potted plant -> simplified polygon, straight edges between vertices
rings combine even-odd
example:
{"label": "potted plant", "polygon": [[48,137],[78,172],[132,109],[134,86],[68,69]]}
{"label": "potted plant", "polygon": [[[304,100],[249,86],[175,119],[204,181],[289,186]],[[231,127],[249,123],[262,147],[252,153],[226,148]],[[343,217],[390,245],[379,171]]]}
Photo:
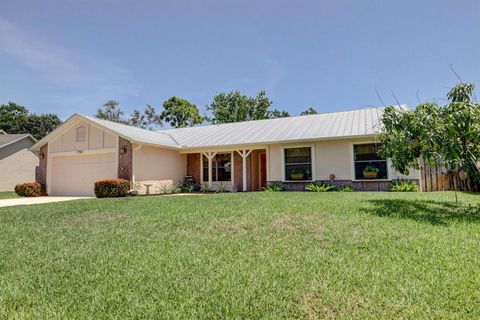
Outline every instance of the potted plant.
{"label": "potted plant", "polygon": [[380,170],[376,167],[375,166],[367,165],[363,170],[363,177],[366,179],[373,179],[377,178],[378,174]]}
{"label": "potted plant", "polygon": [[290,172],[290,176],[292,180],[303,180],[304,176],[304,173],[300,170],[293,170]]}

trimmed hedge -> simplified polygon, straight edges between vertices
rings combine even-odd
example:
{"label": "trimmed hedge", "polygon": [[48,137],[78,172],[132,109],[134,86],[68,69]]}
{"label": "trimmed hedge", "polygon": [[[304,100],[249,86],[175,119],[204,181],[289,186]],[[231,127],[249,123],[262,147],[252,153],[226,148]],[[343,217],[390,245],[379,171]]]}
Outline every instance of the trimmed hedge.
{"label": "trimmed hedge", "polygon": [[40,183],[32,182],[28,182],[30,183],[25,183],[16,185],[14,190],[17,195],[24,197],[37,197],[42,195],[42,186]]}
{"label": "trimmed hedge", "polygon": [[128,180],[120,179],[102,179],[104,180],[99,180],[95,182],[94,188],[94,192],[97,198],[121,197],[125,197],[130,189],[130,183]]}

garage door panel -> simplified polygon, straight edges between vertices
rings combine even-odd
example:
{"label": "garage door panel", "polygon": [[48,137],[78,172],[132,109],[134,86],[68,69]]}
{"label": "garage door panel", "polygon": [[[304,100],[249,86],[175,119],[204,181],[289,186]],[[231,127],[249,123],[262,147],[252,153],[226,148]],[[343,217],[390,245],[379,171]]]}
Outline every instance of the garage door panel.
{"label": "garage door panel", "polygon": [[115,153],[110,154],[92,155],[85,155],[62,157],[53,157],[51,169],[52,171],[52,195],[94,195],[94,181],[106,178],[116,178],[116,168]]}

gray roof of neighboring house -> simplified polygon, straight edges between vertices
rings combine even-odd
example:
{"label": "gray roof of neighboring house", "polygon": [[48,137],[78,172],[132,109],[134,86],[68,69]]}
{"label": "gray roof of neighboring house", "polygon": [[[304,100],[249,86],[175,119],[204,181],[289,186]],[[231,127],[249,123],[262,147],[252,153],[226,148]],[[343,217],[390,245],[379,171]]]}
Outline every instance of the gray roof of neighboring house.
{"label": "gray roof of neighboring house", "polygon": [[25,138],[29,137],[32,141],[36,142],[36,140],[29,134],[1,134],[0,137],[0,148],[7,147],[5,146],[10,145]]}
{"label": "gray roof of neighboring house", "polygon": [[[380,129],[380,123],[384,108],[366,108],[350,111],[336,112],[311,115],[251,121],[203,126],[162,130],[158,132],[171,135],[181,147],[193,148],[234,145],[242,145],[318,139],[333,139],[347,137],[375,135]],[[403,110],[409,110],[408,106],[402,105],[398,107]]]}

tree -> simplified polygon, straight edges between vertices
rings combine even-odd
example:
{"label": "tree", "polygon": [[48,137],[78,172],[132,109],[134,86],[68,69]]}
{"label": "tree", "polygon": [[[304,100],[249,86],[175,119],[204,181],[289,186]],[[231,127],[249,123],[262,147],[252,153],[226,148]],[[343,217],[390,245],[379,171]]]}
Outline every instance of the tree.
{"label": "tree", "polygon": [[34,137],[38,140],[42,138],[51,132],[63,123],[58,116],[58,115],[51,113],[48,114],[43,114],[39,115],[35,114],[30,114],[28,118],[28,132]]}
{"label": "tree", "polygon": [[55,114],[42,114],[38,115],[34,113],[30,113],[26,107],[10,101],[9,103],[0,105],[0,129],[11,134],[16,134],[29,133],[38,140],[42,138],[52,131],[61,124],[60,118]]}
{"label": "tree", "polygon": [[480,104],[473,103],[474,92],[475,88],[473,83],[463,83],[454,87],[448,94],[448,98],[451,102],[443,109],[443,126],[442,131],[444,140],[441,151],[442,155],[447,166],[458,172],[461,179],[466,180],[468,184],[473,183],[474,186],[469,186],[470,191],[472,187],[477,191],[480,186],[480,174],[479,170],[480,152]]}
{"label": "tree", "polygon": [[119,103],[118,101],[114,100],[108,100],[103,106],[102,108],[97,109],[97,112],[95,116],[96,117],[100,119],[116,122],[125,124],[129,123],[122,117],[124,116],[124,112],[118,107]]}
{"label": "tree", "polygon": [[14,102],[8,102],[8,104],[4,104],[0,105],[0,129],[4,130],[5,132],[13,134],[18,133],[23,133],[27,130],[28,124],[28,111],[25,107]]}
{"label": "tree", "polygon": [[202,123],[204,119],[200,114],[199,110],[197,106],[189,102],[188,100],[173,96],[166,100],[163,104],[164,109],[160,115],[161,120],[168,122],[170,126],[177,128],[187,127]]}
{"label": "tree", "polygon": [[300,116],[309,115],[318,114],[317,110],[312,107],[310,107],[304,111],[303,110],[300,114]]}
{"label": "tree", "polygon": [[163,126],[162,121],[160,115],[157,115],[154,107],[148,104],[147,104],[143,112],[143,113],[135,109],[132,113],[129,118],[128,123],[133,126],[145,129],[151,129],[155,126]]}
{"label": "tree", "polygon": [[427,165],[444,166],[456,175],[466,180],[470,190],[478,190],[480,186],[480,175],[478,166],[480,157],[480,105],[473,103],[474,85],[469,83],[460,83],[448,92],[449,103],[445,106],[440,106],[434,103],[424,103],[418,106],[415,110],[407,111],[392,107],[387,107],[382,118],[383,132],[378,136],[382,145],[380,155],[391,159],[393,167],[401,172],[408,173],[409,168],[419,168],[419,158]]}
{"label": "tree", "polygon": [[268,111],[268,117],[266,117],[271,119],[275,118],[279,118],[290,117],[290,115],[287,111],[275,109]]}
{"label": "tree", "polygon": [[212,117],[207,117],[207,120],[212,123],[222,123],[237,122],[253,120],[268,119],[283,116],[288,116],[287,112],[276,110],[268,110],[272,104],[272,102],[266,95],[265,91],[261,91],[254,97],[243,96],[238,90],[227,93],[220,93],[215,96],[210,104],[206,106],[206,109],[212,113]]}
{"label": "tree", "polygon": [[108,100],[103,106],[102,108],[97,109],[96,117],[100,119],[111,121],[124,124],[133,126],[145,129],[152,129],[156,126],[162,126],[162,122],[159,115],[157,115],[154,107],[148,104],[146,106],[143,112],[136,109],[130,114],[128,118],[125,118],[125,113],[119,107],[119,102],[115,100]]}

